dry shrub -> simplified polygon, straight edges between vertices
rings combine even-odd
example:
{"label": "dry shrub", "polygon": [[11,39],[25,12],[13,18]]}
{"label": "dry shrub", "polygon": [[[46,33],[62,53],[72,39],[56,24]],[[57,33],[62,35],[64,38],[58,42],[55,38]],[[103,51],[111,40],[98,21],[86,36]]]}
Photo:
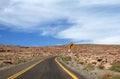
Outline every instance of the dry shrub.
{"label": "dry shrub", "polygon": [[104,66],[100,64],[101,65],[98,65],[99,70],[100,69],[104,69],[105,67]]}
{"label": "dry shrub", "polygon": [[91,63],[87,64],[84,68],[84,70],[90,71],[88,70],[94,70],[95,66],[92,64]]}
{"label": "dry shrub", "polygon": [[120,75],[113,74],[109,73],[107,73],[103,74],[100,78],[101,79],[120,79]]}
{"label": "dry shrub", "polygon": [[110,69],[110,70],[120,72],[120,63],[115,62],[113,63],[112,64],[112,65]]}

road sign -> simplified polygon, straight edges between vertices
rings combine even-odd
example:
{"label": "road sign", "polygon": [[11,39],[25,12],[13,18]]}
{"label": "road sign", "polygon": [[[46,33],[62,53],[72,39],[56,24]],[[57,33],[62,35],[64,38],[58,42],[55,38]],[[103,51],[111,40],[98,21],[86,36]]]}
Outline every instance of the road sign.
{"label": "road sign", "polygon": [[68,46],[68,49],[73,50],[75,49],[75,45],[72,43],[71,42]]}
{"label": "road sign", "polygon": [[75,45],[71,42],[68,46],[68,51],[70,58],[71,56],[71,61],[74,62],[74,57],[73,50],[75,49]]}

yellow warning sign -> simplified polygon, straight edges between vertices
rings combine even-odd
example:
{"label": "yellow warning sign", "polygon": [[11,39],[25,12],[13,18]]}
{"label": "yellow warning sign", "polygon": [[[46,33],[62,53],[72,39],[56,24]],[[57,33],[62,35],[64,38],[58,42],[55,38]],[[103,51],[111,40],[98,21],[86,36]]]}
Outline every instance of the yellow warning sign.
{"label": "yellow warning sign", "polygon": [[68,46],[68,49],[73,50],[75,49],[75,45],[72,43],[71,42]]}

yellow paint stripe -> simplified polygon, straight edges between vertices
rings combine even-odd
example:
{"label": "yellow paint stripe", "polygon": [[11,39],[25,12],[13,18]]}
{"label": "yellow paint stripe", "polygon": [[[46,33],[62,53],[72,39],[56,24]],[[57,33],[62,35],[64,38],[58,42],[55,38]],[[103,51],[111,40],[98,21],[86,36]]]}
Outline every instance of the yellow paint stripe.
{"label": "yellow paint stripe", "polygon": [[55,60],[60,67],[65,71],[74,79],[78,79],[78,77],[76,76],[64,67],[57,59],[56,57]]}
{"label": "yellow paint stripe", "polygon": [[44,60],[41,60],[28,67],[24,69],[13,75],[6,79],[13,79],[24,73],[34,67],[38,64]]}

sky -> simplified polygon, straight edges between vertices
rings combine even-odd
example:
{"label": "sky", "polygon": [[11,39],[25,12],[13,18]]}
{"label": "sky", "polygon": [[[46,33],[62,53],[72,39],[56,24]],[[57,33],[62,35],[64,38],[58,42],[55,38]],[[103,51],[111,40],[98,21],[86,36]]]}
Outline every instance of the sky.
{"label": "sky", "polygon": [[31,46],[43,46],[60,45],[67,44],[71,42],[78,44],[120,44],[120,0],[0,0],[0,44],[12,45]]}

